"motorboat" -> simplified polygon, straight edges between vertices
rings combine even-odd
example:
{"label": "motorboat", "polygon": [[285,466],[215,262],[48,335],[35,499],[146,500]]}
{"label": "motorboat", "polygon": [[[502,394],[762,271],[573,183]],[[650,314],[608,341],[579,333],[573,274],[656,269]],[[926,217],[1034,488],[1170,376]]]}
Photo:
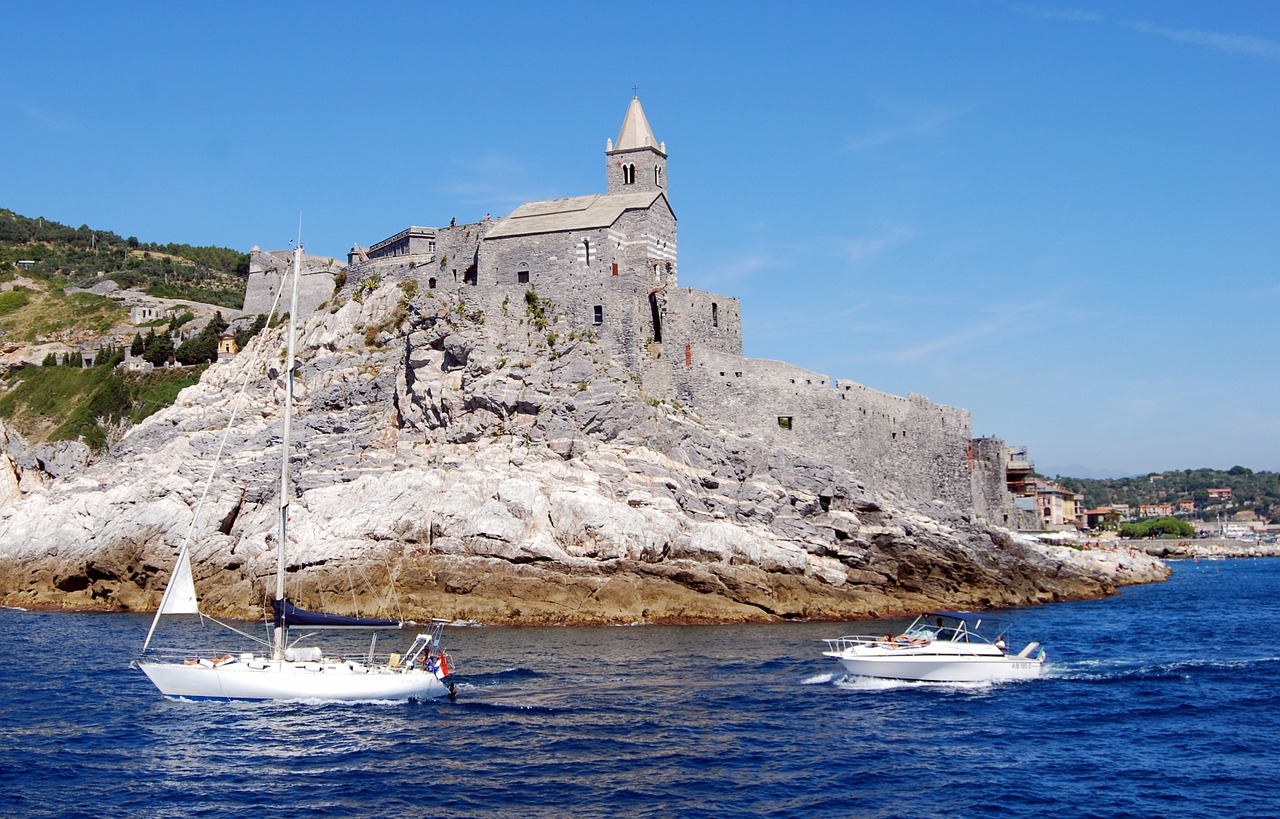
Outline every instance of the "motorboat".
{"label": "motorboat", "polygon": [[1034,679],[1039,677],[1045,660],[1045,651],[1038,642],[1030,642],[1014,655],[1007,648],[1009,624],[972,612],[932,612],[920,615],[902,634],[854,635],[824,640],[829,648],[822,653],[839,661],[850,675],[897,680],[943,682],[974,682]]}

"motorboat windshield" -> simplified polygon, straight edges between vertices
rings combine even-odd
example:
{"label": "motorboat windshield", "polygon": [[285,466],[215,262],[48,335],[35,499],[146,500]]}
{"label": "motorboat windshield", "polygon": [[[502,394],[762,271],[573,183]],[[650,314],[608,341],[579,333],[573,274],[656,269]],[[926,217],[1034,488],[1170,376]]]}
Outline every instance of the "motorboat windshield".
{"label": "motorboat windshield", "polygon": [[983,643],[1002,644],[1006,637],[1011,624],[975,613],[963,612],[930,612],[919,616],[905,631],[904,635],[910,639],[946,642]]}

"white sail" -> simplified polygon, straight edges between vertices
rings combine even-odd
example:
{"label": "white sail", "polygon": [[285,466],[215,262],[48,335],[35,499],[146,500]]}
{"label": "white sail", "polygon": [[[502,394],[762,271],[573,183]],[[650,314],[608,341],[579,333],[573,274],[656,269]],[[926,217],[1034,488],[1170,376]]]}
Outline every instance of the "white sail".
{"label": "white sail", "polygon": [[199,614],[199,609],[192,574],[189,552],[183,548],[176,565],[160,607],[159,614]]}

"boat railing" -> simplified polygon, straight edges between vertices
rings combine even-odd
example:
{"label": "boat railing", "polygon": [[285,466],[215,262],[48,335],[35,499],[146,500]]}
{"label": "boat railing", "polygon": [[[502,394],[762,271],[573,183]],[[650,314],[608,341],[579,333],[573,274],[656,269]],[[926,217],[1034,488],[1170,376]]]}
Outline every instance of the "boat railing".
{"label": "boat railing", "polygon": [[854,648],[864,646],[890,646],[897,647],[925,645],[932,641],[925,637],[906,635],[893,636],[887,635],[849,635],[836,638],[824,638],[831,652],[841,652]]}

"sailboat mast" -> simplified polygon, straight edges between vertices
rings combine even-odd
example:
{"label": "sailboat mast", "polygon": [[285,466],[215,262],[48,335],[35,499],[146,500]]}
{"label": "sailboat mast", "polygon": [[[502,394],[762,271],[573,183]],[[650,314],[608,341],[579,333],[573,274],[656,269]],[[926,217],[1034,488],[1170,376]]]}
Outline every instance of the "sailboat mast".
{"label": "sailboat mast", "polygon": [[[298,296],[302,247],[300,241],[295,247],[293,257],[293,280],[290,304],[286,359],[284,367],[285,393],[278,531],[276,586],[275,600],[283,602],[285,598],[285,578],[287,529],[291,491],[289,472],[293,402],[293,382],[295,351],[295,327],[298,304]],[[283,621],[276,630],[274,644],[275,659],[283,659],[286,628]]]}

